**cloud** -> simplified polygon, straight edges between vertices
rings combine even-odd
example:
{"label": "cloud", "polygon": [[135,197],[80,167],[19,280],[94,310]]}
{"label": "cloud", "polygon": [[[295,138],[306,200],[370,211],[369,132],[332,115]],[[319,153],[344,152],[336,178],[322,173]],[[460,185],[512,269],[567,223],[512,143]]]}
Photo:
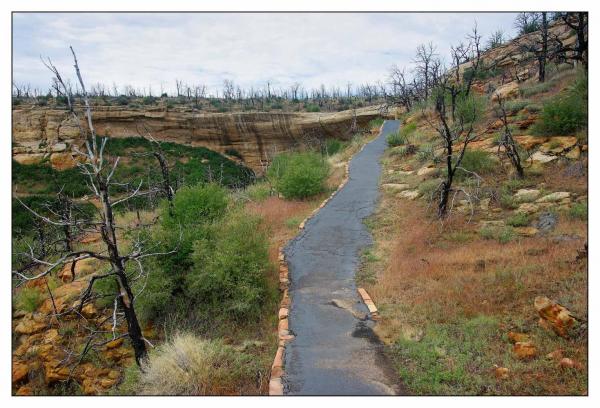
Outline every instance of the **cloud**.
{"label": "cloud", "polygon": [[28,83],[46,90],[52,77],[39,60],[40,55],[50,57],[65,76],[73,71],[68,45],[75,47],[86,82],[135,86],[139,88],[152,87],[154,93],[163,90],[173,91],[176,77],[190,84],[205,84],[211,89],[219,89],[224,79],[231,79],[243,87],[262,86],[268,81],[279,86],[287,86],[297,81],[307,88],[321,85],[344,87],[349,82],[356,84],[384,80],[391,65],[409,66],[417,44],[429,42],[436,44],[441,55],[447,54],[450,45],[463,39],[476,20],[484,38],[499,27],[512,36],[514,13],[311,13],[293,14],[271,13],[200,14],[162,13],[15,13],[13,19],[13,76],[17,83]]}

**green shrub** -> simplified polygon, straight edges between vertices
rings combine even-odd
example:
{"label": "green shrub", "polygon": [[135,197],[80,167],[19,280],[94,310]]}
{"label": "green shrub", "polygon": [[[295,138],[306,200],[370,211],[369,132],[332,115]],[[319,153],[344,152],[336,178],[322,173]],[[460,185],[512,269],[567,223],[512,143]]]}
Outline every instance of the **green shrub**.
{"label": "green shrub", "polygon": [[377,128],[377,129],[381,127],[383,125],[384,121],[384,119],[382,118],[376,118],[369,121],[368,126],[369,129]]}
{"label": "green shrub", "polygon": [[271,188],[267,183],[263,182],[258,182],[247,187],[246,192],[251,200],[261,202],[267,199],[271,194]]}
{"label": "green shrub", "polygon": [[573,86],[566,92],[556,96],[546,103],[544,105],[539,119],[532,128],[532,133],[542,135],[563,135],[572,134],[587,126],[587,99],[588,95],[587,82],[587,77],[584,75],[579,75]]}
{"label": "green shrub", "polygon": [[489,240],[497,240],[500,244],[505,244],[511,241],[515,238],[515,234],[513,228],[509,226],[503,227],[486,226],[480,229],[479,233],[482,238]]}
{"label": "green shrub", "polygon": [[514,215],[507,219],[506,223],[509,225],[513,227],[521,227],[528,226],[530,222],[530,219],[528,215],[523,213],[518,213]]}
{"label": "green shrub", "polygon": [[337,139],[327,139],[323,147],[324,147],[324,151],[323,153],[328,155],[330,156],[334,155],[342,150],[346,145],[346,143],[341,141]]}
{"label": "green shrub", "polygon": [[142,99],[142,103],[145,105],[152,105],[156,103],[157,98],[152,96],[147,96]]}
{"label": "green shrub", "polygon": [[128,370],[126,377],[121,388],[122,392],[143,395],[236,395],[257,393],[256,380],[257,373],[261,373],[261,362],[256,357],[233,346],[225,344],[222,340],[201,339],[191,334],[178,334],[171,340],[161,345],[155,350],[151,352],[143,370]]}
{"label": "green shrub", "polygon": [[129,104],[129,99],[128,97],[124,95],[120,95],[120,96],[116,98],[116,102],[118,105],[125,106]]}
{"label": "green shrub", "polygon": [[422,163],[431,160],[431,161],[435,161],[435,149],[434,145],[430,144],[422,144],[416,154],[417,160]]}
{"label": "green shrub", "polygon": [[406,137],[401,134],[401,132],[395,132],[390,134],[385,138],[389,147],[394,147],[406,144],[408,142],[407,141]]}
{"label": "green shrub", "polygon": [[579,202],[581,203],[576,203],[569,209],[568,214],[570,218],[574,219],[578,219],[586,221],[588,218],[588,207],[587,202]]}
{"label": "green shrub", "polygon": [[491,154],[485,151],[477,150],[466,150],[460,165],[466,172],[458,168],[455,174],[459,179],[472,176],[469,172],[473,172],[481,176],[490,173],[494,170],[496,163],[492,158]]}
{"label": "green shrub", "polygon": [[34,287],[30,288],[24,287],[17,291],[14,300],[16,308],[23,311],[31,313],[36,311],[43,301],[44,297],[42,293],[39,289]]}
{"label": "green shrub", "polygon": [[319,106],[315,104],[308,104],[305,109],[306,109],[307,112],[320,112],[320,110],[321,110]]}
{"label": "green shrub", "polygon": [[269,267],[268,254],[268,237],[259,227],[260,219],[243,213],[229,215],[225,220],[216,225],[213,235],[208,239],[199,240],[195,243],[192,257],[194,265],[186,277],[186,293],[189,299],[199,299],[198,310],[204,315],[215,318],[222,317],[238,320],[257,320],[261,315],[262,308],[268,301],[270,296],[266,275]]}
{"label": "green shrub", "polygon": [[513,100],[511,101],[507,101],[504,105],[506,111],[510,114],[514,114],[529,106],[530,102],[527,100]]}
{"label": "green shrub", "polygon": [[276,188],[284,197],[292,199],[301,199],[313,196],[325,190],[325,182],[329,172],[329,166],[326,160],[319,154],[312,152],[304,152],[302,153],[284,153],[275,157],[272,163],[267,171],[267,175],[273,180]]}
{"label": "green shrub", "polygon": [[548,81],[541,83],[537,83],[521,88],[520,91],[521,95],[525,97],[530,97],[537,94],[547,92],[553,87],[553,83]]}
{"label": "green shrub", "polygon": [[416,131],[417,127],[417,126],[415,122],[410,123],[400,127],[400,135],[404,137],[406,140],[410,136]]}
{"label": "green shrub", "polygon": [[178,190],[174,197],[173,202],[174,209],[172,216],[166,209],[167,203],[163,201],[162,224],[166,227],[172,229],[176,228],[180,225],[186,228],[203,223],[215,220],[224,214],[228,204],[228,197],[226,191],[221,187],[215,184],[198,184],[200,185],[184,187]]}
{"label": "green shrub", "polygon": [[439,187],[441,183],[440,181],[436,179],[431,179],[433,180],[428,180],[424,181],[418,185],[418,189],[421,194],[426,197],[430,198]]}

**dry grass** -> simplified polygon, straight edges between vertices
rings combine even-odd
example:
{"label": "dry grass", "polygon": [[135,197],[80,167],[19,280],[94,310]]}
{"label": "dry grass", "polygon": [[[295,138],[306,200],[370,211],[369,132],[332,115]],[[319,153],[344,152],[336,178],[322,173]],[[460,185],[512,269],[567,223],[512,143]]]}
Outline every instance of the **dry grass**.
{"label": "dry grass", "polygon": [[[399,199],[385,191],[376,214],[367,221],[375,239],[375,245],[364,256],[358,279],[369,291],[381,313],[381,319],[376,328],[409,391],[418,394],[556,394],[587,394],[587,370],[561,369],[556,361],[545,358],[546,354],[560,348],[566,357],[572,358],[587,366],[587,336],[585,328],[576,339],[562,339],[540,328],[533,302],[536,296],[546,296],[564,305],[577,316],[587,321],[587,261],[574,261],[587,238],[587,223],[559,210],[559,223],[548,236],[511,237],[503,243],[481,237],[478,223],[480,219],[507,219],[514,215],[491,200],[495,211],[477,212],[471,223],[456,213],[442,226],[424,200],[411,201]],[[579,197],[587,195],[587,179],[572,168],[573,162],[557,161],[536,172],[528,169],[524,186],[541,188],[545,192],[570,191]],[[395,170],[415,169],[422,165],[415,157],[402,157],[388,153],[383,157],[383,182],[407,183],[414,189],[424,182],[415,175],[402,175]],[[516,359],[506,335],[510,330],[529,334],[538,351],[538,357],[528,363]],[[507,181],[507,173],[495,172],[484,186],[489,190],[499,190]],[[497,380],[493,372],[495,365],[509,368],[509,379]],[[419,132],[432,137],[423,127],[422,114],[416,113]],[[556,92],[568,82],[569,76],[565,75],[557,80]],[[577,239],[555,239],[577,235]],[[585,159],[576,165],[587,167]]]}
{"label": "dry grass", "polygon": [[[204,340],[189,334],[178,334],[170,341],[161,345],[156,351],[150,354],[149,361],[140,376],[134,392],[141,395],[259,395],[269,374],[262,371],[260,365],[252,355],[217,340]],[[253,385],[247,378],[258,378],[257,382]]]}
{"label": "dry grass", "polygon": [[[479,238],[475,225],[470,226],[458,218],[442,227],[437,221],[423,222],[429,217],[422,203],[402,201],[386,196],[382,202],[379,212],[371,222],[377,246],[373,249],[377,282],[366,286],[383,314],[377,329],[379,335],[399,356],[400,372],[416,393],[445,394],[581,394],[587,392],[586,372],[571,373],[560,369],[555,362],[544,360],[544,355],[560,347],[568,357],[587,363],[587,340],[584,335],[568,342],[540,329],[533,303],[535,296],[545,295],[565,305],[577,316],[587,317],[587,293],[586,263],[574,261],[584,239],[556,242],[549,237],[522,238],[505,244]],[[509,330],[528,332],[539,349],[540,358],[528,364],[516,360],[505,337]],[[448,333],[469,333],[467,326],[481,319],[490,324],[491,329],[478,337],[477,330],[471,337],[461,340],[461,347],[453,343]],[[447,356],[425,368],[418,366],[428,359],[419,348],[440,342],[445,344]],[[576,234],[586,238],[586,223],[579,221],[567,220],[564,216],[553,234]],[[511,380],[497,381],[491,372],[494,364],[511,368]],[[405,341],[421,331],[425,336],[422,344]],[[458,363],[470,354],[478,355],[479,363]],[[434,378],[433,370],[451,374],[446,381]],[[559,383],[552,379],[557,376],[561,377]],[[460,367],[454,372],[449,367]],[[414,352],[409,358],[404,354]],[[474,344],[471,350],[466,344]]]}

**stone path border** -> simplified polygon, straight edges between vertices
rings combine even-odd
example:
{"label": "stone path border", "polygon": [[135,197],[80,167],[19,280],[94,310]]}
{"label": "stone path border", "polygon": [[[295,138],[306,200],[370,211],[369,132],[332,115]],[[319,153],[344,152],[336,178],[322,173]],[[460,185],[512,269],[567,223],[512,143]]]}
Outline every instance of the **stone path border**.
{"label": "stone path border", "polygon": [[[289,270],[282,247],[278,249],[279,275],[279,288],[282,293],[282,298],[278,315],[278,348],[271,369],[271,374],[269,384],[269,396],[280,396],[284,395],[282,377],[284,373],[284,368],[283,356],[286,343],[293,340],[295,336],[289,332],[288,320],[290,301],[288,289],[289,287]],[[304,230],[305,224],[313,217],[343,188],[348,181],[349,177],[349,165],[353,155],[345,165],[345,174],[342,181],[334,192],[319,205],[315,210],[299,224],[298,228],[300,231]],[[369,310],[373,319],[376,319],[378,315],[377,309],[364,289],[359,288],[359,293],[363,299]],[[355,155],[362,151],[369,142],[366,142],[355,154]],[[383,123],[379,130],[379,134],[383,129]],[[365,293],[366,298],[362,295],[361,290]],[[368,299],[369,303],[364,299]]]}

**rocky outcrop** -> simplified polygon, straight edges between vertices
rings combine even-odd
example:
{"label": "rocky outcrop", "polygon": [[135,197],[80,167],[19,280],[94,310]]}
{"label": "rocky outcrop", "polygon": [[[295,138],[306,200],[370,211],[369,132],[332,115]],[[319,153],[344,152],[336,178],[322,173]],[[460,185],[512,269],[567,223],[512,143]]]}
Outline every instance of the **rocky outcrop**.
{"label": "rocky outcrop", "polygon": [[[275,153],[303,144],[314,143],[317,139],[328,138],[348,139],[352,136],[350,130],[354,117],[354,110],[331,113],[310,113],[288,112],[266,113],[204,113],[190,110],[169,110],[165,107],[139,110],[114,106],[94,106],[93,111],[94,124],[99,135],[113,137],[130,137],[139,135],[137,129],[142,122],[150,128],[156,139],[194,146],[202,146],[222,153],[237,152],[247,166],[259,172]],[[35,107],[20,107],[13,111],[13,159],[24,164],[38,163],[48,158],[53,167],[60,169],[72,167],[77,163],[72,157],[73,147],[82,145],[79,128],[66,110]],[[369,121],[380,115],[377,107],[356,109],[357,127],[365,127]]]}

